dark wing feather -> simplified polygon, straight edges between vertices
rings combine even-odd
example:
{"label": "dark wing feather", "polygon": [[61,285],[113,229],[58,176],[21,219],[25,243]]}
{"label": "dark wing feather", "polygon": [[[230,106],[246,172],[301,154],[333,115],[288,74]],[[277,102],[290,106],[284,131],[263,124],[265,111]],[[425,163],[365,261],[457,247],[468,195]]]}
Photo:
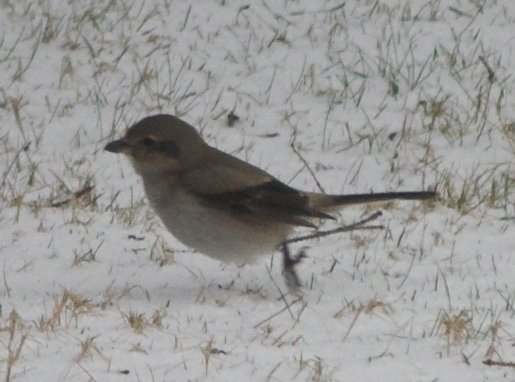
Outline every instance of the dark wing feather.
{"label": "dark wing feather", "polygon": [[306,194],[284,184],[264,171],[254,166],[218,150],[208,146],[204,155],[203,163],[193,169],[183,172],[180,176],[180,184],[194,195],[206,206],[230,213],[236,218],[256,224],[280,223],[299,226],[314,227],[309,218],[332,218],[332,217],[309,206],[309,198]]}
{"label": "dark wing feather", "polygon": [[308,198],[305,194],[280,182],[279,180],[273,179],[264,183],[233,191],[214,193],[196,193],[196,196],[209,207],[232,212],[234,216],[256,222],[261,222],[265,224],[270,221],[292,225],[311,227],[316,227],[307,218],[327,218],[332,219],[333,217],[320,211],[310,208]]}

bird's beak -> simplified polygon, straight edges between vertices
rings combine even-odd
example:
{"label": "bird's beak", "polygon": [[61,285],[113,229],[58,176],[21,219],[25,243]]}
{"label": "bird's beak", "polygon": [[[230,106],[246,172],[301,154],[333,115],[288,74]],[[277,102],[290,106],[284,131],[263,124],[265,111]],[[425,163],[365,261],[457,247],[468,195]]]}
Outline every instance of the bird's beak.
{"label": "bird's beak", "polygon": [[125,142],[126,141],[120,140],[116,140],[111,142],[110,142],[106,145],[104,149],[107,151],[114,153],[123,153],[130,145]]}

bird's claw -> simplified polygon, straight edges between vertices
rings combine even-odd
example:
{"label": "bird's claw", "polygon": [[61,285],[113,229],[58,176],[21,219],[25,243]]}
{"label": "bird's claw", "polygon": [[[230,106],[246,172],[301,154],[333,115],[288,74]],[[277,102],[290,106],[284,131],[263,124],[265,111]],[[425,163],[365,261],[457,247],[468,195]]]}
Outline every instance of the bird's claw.
{"label": "bird's claw", "polygon": [[300,280],[296,272],[295,267],[298,264],[305,258],[307,257],[306,252],[304,248],[292,257],[289,248],[287,244],[282,244],[283,264],[283,275],[285,279],[286,284],[290,290],[294,292],[298,292],[301,286]]}

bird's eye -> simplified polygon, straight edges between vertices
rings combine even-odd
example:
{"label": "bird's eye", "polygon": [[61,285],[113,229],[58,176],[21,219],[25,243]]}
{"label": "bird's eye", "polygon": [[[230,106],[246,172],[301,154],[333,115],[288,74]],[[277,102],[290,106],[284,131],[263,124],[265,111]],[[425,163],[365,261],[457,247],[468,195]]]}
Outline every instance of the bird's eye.
{"label": "bird's eye", "polygon": [[145,138],[141,141],[143,145],[147,147],[151,147],[155,145],[156,141],[150,138]]}

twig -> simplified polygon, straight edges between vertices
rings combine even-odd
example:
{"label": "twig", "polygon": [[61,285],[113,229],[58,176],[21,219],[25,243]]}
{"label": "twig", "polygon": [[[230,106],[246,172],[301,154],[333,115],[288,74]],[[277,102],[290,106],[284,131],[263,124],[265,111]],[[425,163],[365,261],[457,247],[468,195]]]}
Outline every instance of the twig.
{"label": "twig", "polygon": [[515,362],[493,361],[495,360],[488,359],[483,361],[483,364],[487,366],[494,366],[511,367],[515,367]]}
{"label": "twig", "polygon": [[301,71],[297,80],[291,92],[287,98],[286,99],[285,104],[287,104],[293,96],[294,94],[298,89],[302,81],[306,66],[307,58],[305,55]]}
{"label": "twig", "polygon": [[362,307],[360,307],[357,311],[349,327],[342,340],[342,342],[346,341],[352,329],[357,321],[358,318],[362,312]]}
{"label": "twig", "polygon": [[289,239],[285,240],[282,244],[289,244],[323,237],[338,233],[351,231],[352,230],[363,230],[382,229],[385,227],[381,225],[369,226],[362,226],[365,224],[382,216],[382,211],[378,211],[373,214],[362,220],[357,222],[350,225],[340,227],[330,230],[324,231],[320,231],[316,233],[312,234]]}
{"label": "twig", "polygon": [[23,151],[27,151],[29,149],[31,142],[29,142],[26,144],[17,151],[13,159],[10,163],[9,165],[2,176],[2,182],[0,186],[0,188],[3,188],[6,183],[7,177],[12,168],[14,164],[18,159],[20,155]]}
{"label": "twig", "polygon": [[[285,305],[285,309],[287,309],[290,314],[291,318],[294,319],[294,316],[291,310],[290,311],[290,306],[291,306],[286,299],[285,295],[283,293],[280,288],[275,281],[272,276],[271,271],[271,267],[266,266],[268,273],[269,276],[272,282],[278,291],[281,297],[281,299],[284,303]],[[284,310],[283,308],[282,312]]]}
{"label": "twig", "polygon": [[302,300],[302,297],[300,297],[288,304],[284,307],[278,311],[274,313],[268,317],[262,320],[256,324],[254,326],[255,329],[259,327],[265,323],[271,320],[285,311],[290,309],[293,305],[297,303],[301,300]]}
{"label": "twig", "polygon": [[317,186],[321,192],[325,194],[326,193],[323,187],[319,181],[318,180],[314,172],[311,168],[306,160],[299,152],[295,147],[295,141],[293,141],[290,145],[293,151],[299,158],[303,163],[312,177],[316,183]]}
{"label": "twig", "polygon": [[398,289],[401,289],[402,287],[406,281],[411,271],[415,261],[416,255],[413,255],[412,258],[412,260],[408,269],[403,279],[400,284],[399,283]]}
{"label": "twig", "polygon": [[484,65],[486,69],[488,74],[488,78],[489,82],[494,82],[495,78],[495,74],[494,70],[490,67],[486,60],[483,56],[479,56],[479,61]]}
{"label": "twig", "polygon": [[347,3],[343,2],[342,3],[338,5],[333,7],[326,10],[324,11],[326,12],[331,13],[336,11],[344,7],[346,4]]}
{"label": "twig", "polygon": [[468,18],[470,19],[474,18],[471,15],[461,10],[451,6],[449,6],[449,10],[455,13],[459,16],[463,16]]}

